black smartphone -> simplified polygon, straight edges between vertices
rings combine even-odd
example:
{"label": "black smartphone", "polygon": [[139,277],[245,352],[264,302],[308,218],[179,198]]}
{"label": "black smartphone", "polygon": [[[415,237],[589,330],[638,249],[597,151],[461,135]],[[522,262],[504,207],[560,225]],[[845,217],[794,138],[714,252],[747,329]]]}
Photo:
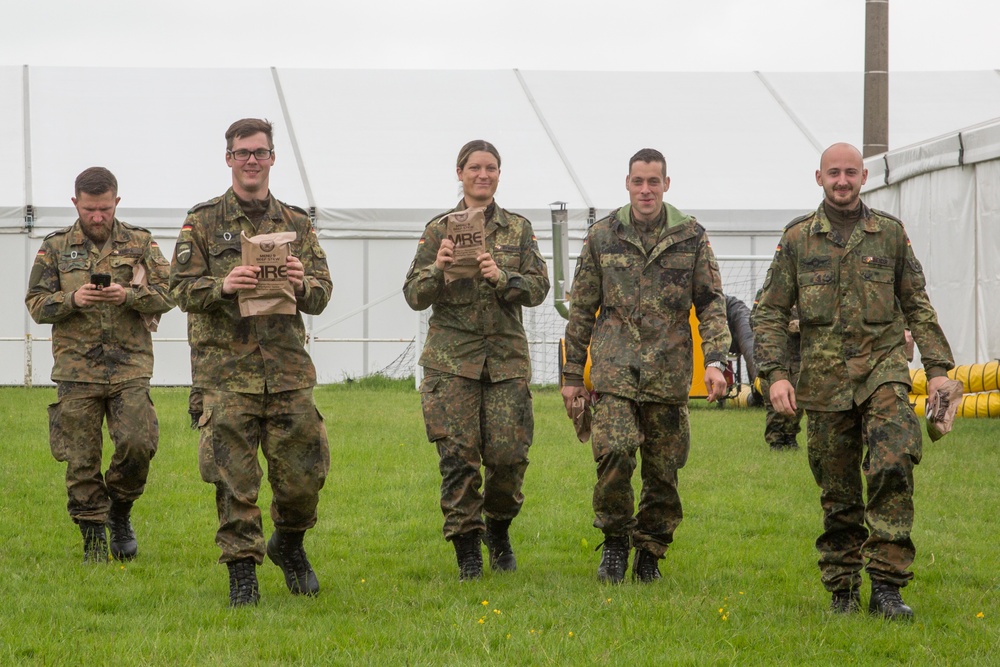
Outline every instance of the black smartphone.
{"label": "black smartphone", "polygon": [[95,285],[99,290],[110,286],[111,282],[111,275],[106,273],[95,273],[91,275],[91,283]]}

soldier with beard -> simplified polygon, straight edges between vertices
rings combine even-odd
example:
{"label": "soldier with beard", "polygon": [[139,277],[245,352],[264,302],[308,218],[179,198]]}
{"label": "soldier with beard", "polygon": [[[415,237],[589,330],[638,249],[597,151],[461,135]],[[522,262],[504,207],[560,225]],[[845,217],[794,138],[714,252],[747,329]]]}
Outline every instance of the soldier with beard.
{"label": "soldier with beard", "polygon": [[[770,399],[777,411],[792,418],[799,407],[806,409],[809,464],[821,493],[825,529],[817,541],[822,582],[832,595],[831,610],[840,614],[860,611],[861,567],[869,573],[872,589],[868,612],[892,619],[912,619],[914,611],[901,599],[900,590],[914,576],[908,569],[916,554],[912,540],[914,469],[922,455],[922,431],[908,399],[910,378],[906,355],[906,326],[920,349],[931,397],[947,380],[946,373],[954,364],[951,351],[926,292],[924,275],[900,220],[868,207],[859,196],[868,175],[859,150],[841,142],[824,150],[815,178],[825,195],[817,210],[792,221],[785,229],[765,281],[755,315],[756,356],[760,378],[770,384]],[[787,352],[788,327],[794,304],[798,306],[801,361],[798,382],[792,385]]]}
{"label": "soldier with beard", "polygon": [[[25,301],[32,318],[39,324],[52,324],[53,379],[57,385],[58,400],[49,407],[50,447],[55,460],[67,462],[66,480],[69,513],[84,537],[84,562],[108,562],[107,528],[111,528],[111,556],[128,561],[137,555],[137,540],[130,520],[133,503],[143,494],[150,466],[158,444],[158,421],[148,390],[153,368],[153,352],[149,321],[174,307],[167,291],[169,266],[149,231],[118,220],[114,213],[119,202],[117,178],[106,168],[92,167],[77,176],[73,201],[79,216],[73,225],[47,236],[36,256]],[[102,424],[105,418],[115,450],[107,471],[102,475]]]}

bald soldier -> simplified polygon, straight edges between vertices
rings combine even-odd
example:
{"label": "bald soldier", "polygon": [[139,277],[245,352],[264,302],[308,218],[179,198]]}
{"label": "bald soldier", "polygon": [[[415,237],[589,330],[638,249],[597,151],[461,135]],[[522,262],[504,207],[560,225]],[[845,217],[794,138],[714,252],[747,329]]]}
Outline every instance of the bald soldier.
{"label": "bald soldier", "polygon": [[[871,579],[870,613],[893,619],[912,619],[914,611],[902,601],[900,590],[914,576],[908,569],[916,556],[912,539],[914,467],[921,459],[922,431],[907,397],[910,384],[903,329],[908,325],[920,350],[931,397],[946,380],[946,371],[954,366],[951,350],[926,292],[924,275],[901,222],[887,213],[868,208],[859,196],[867,175],[860,152],[850,144],[838,143],[824,151],[815,177],[825,196],[817,210],[792,221],[785,229],[765,281],[755,317],[756,353],[759,376],[770,384],[770,398],[776,410],[791,417],[799,406],[807,412],[808,461],[821,493],[825,529],[817,541],[822,582],[832,595],[831,610],[838,613],[859,612],[862,566]],[[797,302],[801,343],[801,367],[797,385],[791,384],[786,351],[788,324]],[[867,483],[867,502],[863,496],[862,472]]]}
{"label": "bald soldier", "polygon": [[[57,401],[49,406],[50,446],[55,459],[67,463],[66,478],[69,514],[81,531],[84,543],[84,562],[104,563],[108,561],[107,528],[111,534],[110,552],[115,559],[130,560],[137,555],[137,539],[130,520],[133,503],[143,494],[151,462],[158,445],[158,421],[148,390],[153,368],[152,321],[174,306],[167,292],[169,266],[150,232],[117,219],[118,183],[113,173],[102,167],[91,167],[77,177],[72,201],[79,215],[74,224],[45,237],[30,274],[26,306],[38,324],[52,324],[53,380],[57,386]],[[105,419],[115,449],[108,468],[102,476],[103,423]]]}

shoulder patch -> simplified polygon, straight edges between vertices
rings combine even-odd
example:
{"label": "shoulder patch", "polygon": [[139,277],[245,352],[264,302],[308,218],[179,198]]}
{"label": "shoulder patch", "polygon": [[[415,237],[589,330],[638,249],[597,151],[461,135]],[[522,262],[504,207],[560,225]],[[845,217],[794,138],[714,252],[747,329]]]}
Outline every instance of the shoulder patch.
{"label": "shoulder patch", "polygon": [[197,204],[188,210],[188,214],[193,213],[201,209],[217,205],[223,200],[223,196],[219,196],[202,203]]}
{"label": "shoulder patch", "polygon": [[807,221],[811,219],[815,216],[815,212],[810,212],[794,219],[786,225],[784,229],[789,229],[794,226],[800,223]]}
{"label": "shoulder patch", "polygon": [[48,239],[52,237],[68,233],[72,230],[73,225],[71,225],[52,232],[45,236],[44,239]]}

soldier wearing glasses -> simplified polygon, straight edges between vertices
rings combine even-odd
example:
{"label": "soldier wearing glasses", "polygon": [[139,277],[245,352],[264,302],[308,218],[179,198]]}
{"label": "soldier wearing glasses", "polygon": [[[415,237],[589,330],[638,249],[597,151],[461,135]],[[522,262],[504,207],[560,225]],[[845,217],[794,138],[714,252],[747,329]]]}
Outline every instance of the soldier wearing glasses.
{"label": "soldier wearing glasses", "polygon": [[[215,537],[229,570],[230,606],[255,605],[260,597],[255,569],[267,556],[282,569],[287,586],[293,594],[316,595],[320,586],[303,547],[303,534],[316,524],[318,498],[329,468],[329,450],[325,428],[312,396],[317,374],[305,346],[306,334],[301,314],[321,314],[330,299],[332,285],[326,259],[306,212],[274,199],[269,190],[269,171],[275,161],[272,126],[267,120],[245,119],[234,122],[226,132],[226,162],[232,171],[232,186],[224,195],[191,208],[180,233],[171,266],[170,289],[179,307],[188,313],[188,332],[192,353],[193,385],[204,391],[204,410],[198,424],[200,432],[199,465],[202,479],[215,485],[219,527]],[[295,231],[286,273],[295,290],[298,312],[294,315],[264,315],[240,317],[237,292],[255,287],[260,267],[241,265],[241,231],[249,235]],[[261,513],[256,503],[262,475],[257,453],[258,445],[268,463],[268,478],[274,494],[270,509],[275,531],[265,546]]]}

